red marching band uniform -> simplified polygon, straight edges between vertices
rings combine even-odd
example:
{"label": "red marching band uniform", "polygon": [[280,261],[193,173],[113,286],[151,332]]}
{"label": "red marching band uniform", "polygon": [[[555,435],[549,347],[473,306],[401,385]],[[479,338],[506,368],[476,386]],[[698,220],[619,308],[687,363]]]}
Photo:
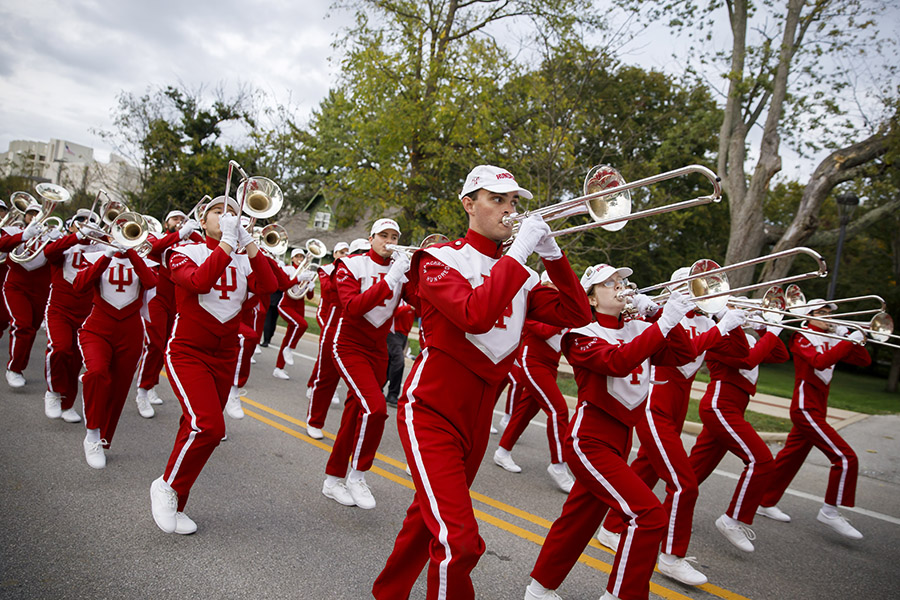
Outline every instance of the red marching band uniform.
{"label": "red marching band uniform", "polygon": [[[296,268],[291,265],[280,265],[281,276],[279,280],[279,287],[284,293],[278,304],[278,311],[287,324],[276,361],[276,369],[283,370],[286,364],[293,364],[293,359],[291,353],[296,347],[300,339],[308,327],[305,317],[305,300],[314,298],[315,285],[311,281],[312,272],[294,274]],[[291,297],[288,292],[293,287],[300,297],[296,299]]]}
{"label": "red marching band uniform", "polygon": [[320,303],[316,313],[316,317],[320,330],[317,358],[307,383],[307,397],[309,401],[306,419],[307,423],[307,431],[312,438],[319,439],[323,437],[321,430],[324,426],[328,409],[340,381],[340,374],[333,354],[334,335],[342,315],[341,303],[333,278],[335,263],[319,267],[318,272],[320,291]]}

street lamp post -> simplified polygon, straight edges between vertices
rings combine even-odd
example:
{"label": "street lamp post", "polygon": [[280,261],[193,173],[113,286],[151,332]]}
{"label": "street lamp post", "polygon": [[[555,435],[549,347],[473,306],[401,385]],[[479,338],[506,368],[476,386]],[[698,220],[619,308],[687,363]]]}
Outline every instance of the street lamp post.
{"label": "street lamp post", "polygon": [[852,193],[844,193],[837,196],[836,201],[838,208],[840,223],[839,235],[831,282],[827,294],[827,300],[832,300],[835,295],[842,249],[847,225],[859,203],[859,199],[857,195]]}

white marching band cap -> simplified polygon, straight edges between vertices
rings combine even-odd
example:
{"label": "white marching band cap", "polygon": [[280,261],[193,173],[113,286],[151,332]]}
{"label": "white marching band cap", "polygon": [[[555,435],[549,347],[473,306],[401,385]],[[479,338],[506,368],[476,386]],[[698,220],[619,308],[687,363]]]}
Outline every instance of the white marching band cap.
{"label": "white marching band cap", "polygon": [[361,238],[357,238],[352,241],[348,246],[349,250],[349,254],[353,254],[359,251],[367,251],[371,248],[369,242],[365,239]]}
{"label": "white marching band cap", "polygon": [[504,169],[489,165],[479,165],[472,169],[468,175],[459,197],[461,199],[479,189],[484,189],[497,193],[504,193],[517,192],[521,198],[532,199],[534,195],[529,191],[520,187],[511,173]]}
{"label": "white marching band cap", "polygon": [[[690,267],[682,267],[675,270],[670,277],[670,281],[676,281],[690,276]],[[667,288],[670,292],[674,291],[678,291],[687,295],[687,290],[690,285],[689,281],[673,286],[667,286]]]}
{"label": "white marching band cap", "polygon": [[370,236],[388,230],[395,230],[399,235],[401,232],[399,226],[393,219],[385,218],[376,220],[370,231]]}
{"label": "white marching band cap", "polygon": [[34,202],[30,202],[24,211],[25,213],[34,211],[39,212],[42,210],[42,206],[40,203]]}
{"label": "white marching band cap", "polygon": [[[221,206],[223,200],[226,196],[217,196],[217,197],[209,201],[206,205],[203,210],[202,216],[206,216],[209,210],[217,206]],[[241,214],[240,207],[234,198],[229,197],[226,202],[228,207],[229,207],[233,210],[235,215]]]}
{"label": "white marching band cap", "polygon": [[808,301],[807,304],[791,311],[803,315],[808,315],[812,312],[824,308],[828,308],[833,311],[838,309],[836,304],[832,302],[829,302],[821,298],[817,298]]}
{"label": "white marching band cap", "polygon": [[334,247],[332,254],[334,254],[342,250],[349,250],[350,246],[348,243],[344,242],[338,242]]}
{"label": "white marching band cap", "polygon": [[173,210],[168,213],[167,214],[164,220],[164,221],[168,221],[170,218],[177,217],[181,217],[185,219],[187,219],[187,215],[180,210]]}
{"label": "white marching band cap", "polygon": [[586,292],[594,285],[605,281],[617,273],[624,278],[631,276],[633,273],[633,269],[626,267],[616,268],[609,265],[600,263],[587,268],[580,281],[583,288]]}
{"label": "white marching band cap", "polygon": [[296,256],[301,255],[299,256],[304,256],[305,254],[302,248],[294,248],[291,253],[290,258],[292,259]]}
{"label": "white marching band cap", "polygon": [[3,200],[0,200],[0,208],[5,209],[7,209],[8,208],[6,204]]}

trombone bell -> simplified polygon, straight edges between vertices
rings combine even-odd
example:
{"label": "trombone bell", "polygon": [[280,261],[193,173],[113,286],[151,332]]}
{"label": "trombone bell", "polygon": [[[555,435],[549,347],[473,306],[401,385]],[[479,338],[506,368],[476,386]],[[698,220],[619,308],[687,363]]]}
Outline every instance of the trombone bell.
{"label": "trombone bell", "polygon": [[242,181],[237,190],[237,197],[243,200],[242,205],[243,213],[252,218],[265,219],[273,216],[281,210],[284,201],[282,192],[278,185],[270,179],[259,176],[255,176]]}
{"label": "trombone bell", "polygon": [[[631,214],[631,194],[628,189],[621,192],[597,197],[586,202],[586,208],[591,218],[595,221],[603,221],[619,218]],[[618,170],[608,165],[596,165],[587,173],[583,186],[584,197],[625,185],[625,180]],[[607,231],[618,231],[626,225],[627,221],[620,221],[600,226]]]}

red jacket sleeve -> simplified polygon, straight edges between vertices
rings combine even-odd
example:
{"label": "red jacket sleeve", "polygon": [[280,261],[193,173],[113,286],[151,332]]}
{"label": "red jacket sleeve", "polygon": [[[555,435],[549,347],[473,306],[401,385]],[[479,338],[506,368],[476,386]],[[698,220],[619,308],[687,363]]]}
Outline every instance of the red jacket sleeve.
{"label": "red jacket sleeve", "polygon": [[558,287],[558,291],[548,287],[540,286],[529,295],[529,307],[528,318],[545,323],[565,327],[581,327],[591,322],[593,318],[592,310],[586,294],[577,277],[565,256],[555,261],[546,260],[543,261],[550,278]]}
{"label": "red jacket sleeve", "polygon": [[180,232],[176,230],[160,238],[157,238],[151,242],[151,249],[147,256],[157,262],[161,262],[162,253],[168,248],[180,241]]}
{"label": "red jacket sleeve", "polygon": [[266,258],[262,252],[257,252],[255,257],[249,259],[252,271],[248,278],[248,290],[259,295],[271,294],[278,289],[278,282],[274,272],[276,268],[274,264],[271,260]]}
{"label": "red jacket sleeve", "polygon": [[849,341],[840,341],[825,352],[818,352],[815,346],[804,336],[798,333],[792,337],[791,352],[799,355],[815,369],[826,369],[841,361],[860,366],[868,366],[871,362],[871,358],[864,348]]}
{"label": "red jacket sleeve", "polygon": [[143,288],[148,289],[155,287],[158,281],[158,275],[154,270],[147,266],[145,262],[137,253],[134,249],[128,249],[126,255],[131,262],[134,270],[138,277]]}
{"label": "red jacket sleeve", "polygon": [[784,363],[790,358],[785,346],[777,336],[770,332],[766,332],[748,352],[746,356],[740,357],[712,351],[707,353],[707,360],[713,360],[737,369],[752,369],[763,363]]}
{"label": "red jacket sleeve", "polygon": [[83,241],[79,240],[76,234],[72,233],[64,236],[46,245],[43,251],[46,258],[49,262],[54,263],[62,259],[65,251],[71,247]]}
{"label": "red jacket sleeve", "polygon": [[695,357],[706,351],[711,351],[719,354],[736,357],[746,357],[749,353],[749,346],[746,336],[742,331],[734,330],[723,336],[718,328],[714,326],[710,330],[699,336],[694,340],[695,352]]}
{"label": "red jacket sleeve", "polygon": [[11,235],[4,235],[0,236],[0,252],[10,252],[18,246],[22,241],[22,232]]}
{"label": "red jacket sleeve", "polygon": [[333,277],[344,312],[348,315],[355,317],[361,317],[373,308],[379,305],[392,296],[392,291],[387,282],[383,279],[362,293],[360,282],[344,264],[339,260],[333,273]]}
{"label": "red jacket sleeve", "polygon": [[662,348],[653,354],[651,358],[651,363],[655,365],[664,366],[678,366],[689,363],[696,358],[696,356],[694,344],[686,330],[678,323],[669,333],[665,338],[666,342]]}
{"label": "red jacket sleeve", "polygon": [[547,324],[534,320],[528,319],[525,325],[526,329],[534,335],[542,340],[546,340],[560,333],[565,328],[563,327]]}
{"label": "red jacket sleeve", "polygon": [[169,261],[172,281],[176,284],[195,294],[205,294],[209,292],[222,275],[225,269],[231,261],[231,257],[218,246],[212,253],[201,265],[197,265],[187,256],[178,252],[173,252]]}
{"label": "red jacket sleeve", "polygon": [[662,349],[666,344],[666,339],[662,334],[658,326],[654,324],[628,343],[621,345],[615,345],[596,337],[570,332],[563,337],[564,353],[570,365],[583,367],[597,373],[613,377],[626,377],[646,360]]}
{"label": "red jacket sleeve", "polygon": [[92,289],[103,273],[111,262],[111,257],[102,254],[94,263],[83,269],[78,272],[72,284],[73,289],[78,293],[83,293],[89,289]]}

